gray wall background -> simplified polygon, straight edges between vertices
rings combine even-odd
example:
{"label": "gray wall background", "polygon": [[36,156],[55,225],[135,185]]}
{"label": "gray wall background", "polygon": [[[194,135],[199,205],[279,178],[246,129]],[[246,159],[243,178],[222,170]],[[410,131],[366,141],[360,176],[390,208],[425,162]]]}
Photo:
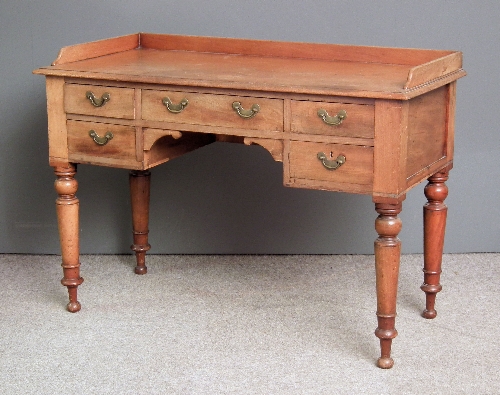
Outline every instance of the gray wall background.
{"label": "gray wall background", "polygon": [[[473,2],[469,0],[449,1],[275,0],[271,1],[200,0],[166,1],[155,0],[19,1],[0,0],[0,253],[59,253],[59,248],[54,205],[53,172],[48,165],[44,77],[31,75],[32,69],[50,64],[62,46],[141,31],[177,34],[220,36],[261,39],[462,50],[468,76],[458,82],[455,165],[448,184],[450,190],[448,226],[445,248],[447,252],[500,252],[500,215],[498,197],[500,190],[499,90],[500,86],[500,3],[496,0]],[[282,187],[282,164],[274,162],[267,152],[261,148],[217,143],[153,169],[150,231],[151,253],[371,253],[376,235],[373,224],[376,215],[370,197]],[[124,253],[129,251],[131,232],[127,171],[80,165],[78,174],[81,222],[81,252],[86,253]],[[403,230],[400,235],[405,253],[422,251],[422,205],[425,201],[422,185],[410,191],[403,206]]]}

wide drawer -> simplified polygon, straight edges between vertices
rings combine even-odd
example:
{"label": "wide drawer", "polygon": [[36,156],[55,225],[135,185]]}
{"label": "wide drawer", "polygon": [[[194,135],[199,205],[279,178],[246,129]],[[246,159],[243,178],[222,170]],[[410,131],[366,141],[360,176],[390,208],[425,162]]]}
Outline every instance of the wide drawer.
{"label": "wide drawer", "polygon": [[[291,131],[298,133],[327,135],[366,138],[374,138],[374,107],[371,105],[365,105],[325,102],[301,101],[291,101]],[[345,118],[341,119],[343,114],[346,114]],[[325,116],[320,116],[318,112]]]}
{"label": "wide drawer", "polygon": [[[337,185],[344,183],[371,186],[373,183],[373,147],[337,144],[332,144],[291,141],[290,146],[289,160],[290,178],[295,179],[311,180],[331,182]],[[328,168],[324,165],[335,167],[334,161],[341,155],[345,158],[345,162],[335,169]],[[320,159],[318,156],[324,157],[318,154],[324,154],[325,159]],[[339,189],[337,186],[331,189]]]}
{"label": "wide drawer", "polygon": [[105,117],[130,119],[134,119],[134,89],[128,88],[122,88],[94,85],[70,84],[66,84],[64,88],[64,104],[66,113],[78,114]]}
{"label": "wide drawer", "polygon": [[135,144],[135,128],[129,126],[117,125],[103,123],[79,121],[67,120],[68,138],[69,160],[76,162],[91,163],[109,165],[114,165],[133,168],[137,167]]}
{"label": "wide drawer", "polygon": [[[164,121],[178,124],[193,125],[203,125],[221,127],[275,131],[283,131],[283,101],[279,99],[273,99],[239,96],[159,90],[142,90],[142,119],[153,121]],[[240,103],[242,116],[234,109],[235,103]],[[252,106],[255,110],[258,105],[258,111],[251,111]],[[171,104],[167,106],[168,100]]]}

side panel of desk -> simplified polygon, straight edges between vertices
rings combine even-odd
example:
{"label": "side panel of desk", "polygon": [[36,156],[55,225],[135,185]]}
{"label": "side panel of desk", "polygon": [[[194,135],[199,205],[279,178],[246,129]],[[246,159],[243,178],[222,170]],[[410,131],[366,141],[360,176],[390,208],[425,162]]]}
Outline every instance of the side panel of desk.
{"label": "side panel of desk", "polygon": [[436,89],[423,95],[410,100],[408,135],[408,156],[406,169],[407,185],[407,190],[423,181],[443,168],[451,169],[453,163],[456,90],[456,81]]}
{"label": "side panel of desk", "polygon": [[47,106],[48,116],[48,128],[49,150],[49,162],[51,166],[56,166],[61,163],[68,163],[68,157],[67,131],[66,120],[66,115],[64,109],[64,86],[65,82],[63,77],[46,76],[46,83]]}

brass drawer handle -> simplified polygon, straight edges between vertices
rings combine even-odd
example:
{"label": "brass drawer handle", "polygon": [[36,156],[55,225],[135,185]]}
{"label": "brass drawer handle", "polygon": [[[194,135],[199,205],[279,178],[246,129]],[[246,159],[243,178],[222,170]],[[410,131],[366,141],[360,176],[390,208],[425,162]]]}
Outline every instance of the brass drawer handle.
{"label": "brass drawer handle", "polygon": [[108,131],[104,136],[105,137],[100,137],[94,130],[90,130],[89,133],[95,143],[101,146],[103,146],[105,145],[114,137],[112,133]]}
{"label": "brass drawer handle", "polygon": [[253,104],[250,110],[244,110],[240,102],[235,101],[232,104],[233,109],[237,112],[239,116],[246,119],[251,118],[257,114],[260,110],[260,106],[257,104]]}
{"label": "brass drawer handle", "polygon": [[338,157],[334,160],[328,160],[326,154],[322,152],[317,153],[317,158],[322,162],[323,166],[329,170],[336,170],[346,162],[346,157],[343,155],[338,155]]}
{"label": "brass drawer handle", "polygon": [[323,109],[319,109],[317,113],[318,115],[326,124],[335,126],[340,125],[347,116],[347,112],[345,110],[341,110],[334,116],[333,117],[329,115],[327,111]]}
{"label": "brass drawer handle", "polygon": [[165,105],[168,111],[172,113],[179,113],[183,111],[184,109],[188,104],[188,99],[184,98],[181,100],[179,104],[173,104],[169,97],[166,97],[162,99],[163,106],[164,105]]}
{"label": "brass drawer handle", "polygon": [[104,106],[104,104],[110,100],[110,94],[106,92],[99,98],[96,97],[93,92],[87,90],[86,95],[87,99],[91,102],[92,105],[96,107],[100,107]]}

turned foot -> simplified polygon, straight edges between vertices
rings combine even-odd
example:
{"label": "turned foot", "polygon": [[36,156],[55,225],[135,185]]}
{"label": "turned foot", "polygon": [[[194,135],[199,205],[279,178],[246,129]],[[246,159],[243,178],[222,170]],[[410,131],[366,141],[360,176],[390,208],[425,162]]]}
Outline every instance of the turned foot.
{"label": "turned foot", "polygon": [[[132,244],[130,248],[135,252],[136,256],[136,266],[134,270],[136,274],[142,275],[147,273],[147,267],[145,264],[145,258],[146,252],[151,248],[147,241],[148,234],[142,234],[138,232],[134,231],[133,234],[134,240],[134,244]],[[141,244],[141,241],[144,241],[145,238],[145,244]]]}
{"label": "turned foot", "polygon": [[67,310],[70,312],[75,313],[81,310],[81,306],[80,302],[76,301],[74,302],[69,302],[67,305]]}
{"label": "turned foot", "polygon": [[392,368],[394,364],[394,360],[390,357],[380,357],[377,362],[377,366],[382,369],[388,369]]}
{"label": "turned foot", "polygon": [[435,307],[436,294],[442,290],[440,282],[441,269],[447,212],[447,208],[444,202],[448,193],[448,189],[444,182],[448,179],[448,170],[443,170],[430,177],[424,191],[428,201],[424,206],[423,212],[424,220],[424,281],[420,289],[426,293],[426,307],[421,315],[425,318],[430,319],[436,318],[437,314]]}
{"label": "turned foot", "polygon": [[430,310],[424,309],[422,313],[422,317],[426,318],[427,319],[433,319],[437,316],[437,312],[434,308],[434,310]]}
{"label": "turned foot", "polygon": [[434,307],[435,306],[436,294],[442,290],[442,285],[432,285],[424,283],[420,288],[426,293],[426,308],[422,311],[422,316],[427,319],[432,319],[437,316],[437,312]]}

